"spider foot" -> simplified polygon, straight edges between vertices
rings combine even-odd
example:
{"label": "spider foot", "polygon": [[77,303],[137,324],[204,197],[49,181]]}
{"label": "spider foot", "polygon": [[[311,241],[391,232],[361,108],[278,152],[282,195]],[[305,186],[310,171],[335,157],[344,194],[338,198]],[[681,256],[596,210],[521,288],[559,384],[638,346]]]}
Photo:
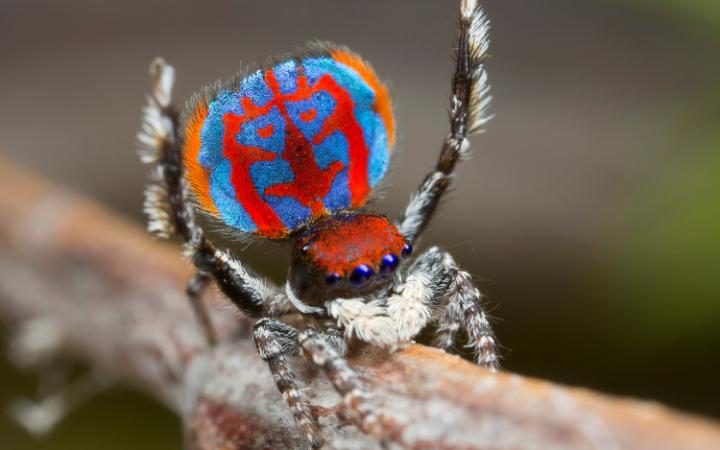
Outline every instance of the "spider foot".
{"label": "spider foot", "polygon": [[386,436],[380,414],[377,414],[370,401],[371,396],[365,384],[358,374],[351,368],[347,362],[333,347],[324,335],[314,330],[307,330],[299,334],[298,341],[307,359],[317,366],[323,369],[338,393],[343,397],[343,403],[348,413],[349,418],[355,423],[366,433],[380,440],[384,440]]}

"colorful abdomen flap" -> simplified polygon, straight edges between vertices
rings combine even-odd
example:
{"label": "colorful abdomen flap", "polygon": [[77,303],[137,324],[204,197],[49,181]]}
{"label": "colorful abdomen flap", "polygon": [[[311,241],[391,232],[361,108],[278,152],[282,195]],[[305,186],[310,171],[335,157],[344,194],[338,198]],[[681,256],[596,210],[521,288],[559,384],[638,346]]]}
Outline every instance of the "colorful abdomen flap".
{"label": "colorful abdomen flap", "polygon": [[288,60],[268,69],[255,72],[238,82],[216,89],[193,103],[186,115],[184,154],[187,177],[200,206],[233,228],[275,239],[283,239],[307,223],[334,212],[363,206],[374,188],[386,173],[394,140],[394,124],[388,92],[369,65],[356,55],[344,49],[327,48],[313,55]]}

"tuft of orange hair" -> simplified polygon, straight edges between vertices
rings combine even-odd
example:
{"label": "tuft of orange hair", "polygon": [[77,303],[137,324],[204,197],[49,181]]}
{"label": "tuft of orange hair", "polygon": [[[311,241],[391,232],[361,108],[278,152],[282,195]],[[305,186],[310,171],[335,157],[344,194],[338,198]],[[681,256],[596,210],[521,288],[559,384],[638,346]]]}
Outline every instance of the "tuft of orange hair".
{"label": "tuft of orange hair", "polygon": [[386,127],[388,139],[388,145],[391,151],[394,146],[396,137],[395,122],[393,114],[391,100],[388,88],[383,84],[371,66],[358,55],[344,49],[333,49],[329,51],[331,57],[335,60],[355,70],[371,88],[375,93],[375,100],[374,105],[375,109],[380,115]]}
{"label": "tuft of orange hair", "polygon": [[206,100],[198,101],[195,109],[187,120],[185,131],[185,150],[183,153],[184,163],[187,179],[194,193],[197,200],[202,208],[209,213],[217,216],[219,213],[211,197],[210,188],[209,175],[203,166],[199,163],[198,158],[201,146],[201,136],[202,128],[208,113],[208,105]]}

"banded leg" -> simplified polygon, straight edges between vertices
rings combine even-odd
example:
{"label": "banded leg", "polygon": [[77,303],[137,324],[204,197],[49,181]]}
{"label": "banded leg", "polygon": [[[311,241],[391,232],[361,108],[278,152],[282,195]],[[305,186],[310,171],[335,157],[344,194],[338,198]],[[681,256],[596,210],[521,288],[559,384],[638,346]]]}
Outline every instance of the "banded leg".
{"label": "banded leg", "polygon": [[457,268],[452,260],[453,266],[449,269],[453,276],[453,280],[450,295],[444,310],[438,318],[438,328],[436,342],[437,346],[448,350],[456,338],[459,323],[463,327],[467,335],[468,345],[472,347],[476,363],[494,371],[499,370],[499,362],[497,354],[497,345],[495,337],[486,314],[482,308],[481,303],[482,296],[468,273]]}
{"label": "banded leg", "polygon": [[340,357],[344,357],[347,353],[348,349],[347,343],[345,339],[342,331],[336,328],[329,328],[324,330],[324,335],[327,341],[330,346]]}
{"label": "banded leg", "polygon": [[489,43],[488,33],[489,24],[476,0],[462,0],[459,22],[459,33],[455,55],[456,67],[452,82],[452,91],[450,111],[450,131],[445,141],[434,171],[427,175],[424,181],[413,195],[400,222],[400,232],[411,241],[415,241],[430,220],[440,199],[449,186],[456,163],[459,159],[469,156],[470,145],[467,136],[481,131],[483,125],[489,120],[486,111],[491,99],[484,65]]}
{"label": "banded leg", "polygon": [[287,403],[297,424],[302,428],[303,432],[314,448],[318,448],[323,444],[317,423],[312,414],[312,407],[305,395],[299,390],[297,381],[288,364],[287,357],[298,354],[298,331],[289,325],[273,319],[259,319],[254,328],[253,336],[258,352],[263,360],[267,362],[278,389]]}
{"label": "banded leg", "polygon": [[[184,173],[181,139],[179,132],[179,113],[171,103],[171,93],[174,82],[174,68],[158,58],[152,64],[150,70],[152,86],[144,112],[142,128],[138,135],[141,161],[152,165],[151,182],[146,191],[144,209],[149,218],[148,229],[159,237],[168,238],[173,235],[179,235],[185,242],[186,252],[198,270],[212,276],[222,291],[244,312],[252,317],[276,315],[291,308],[278,290],[268,285],[226,252],[215,248],[196,221],[195,212]],[[200,314],[202,324],[202,316],[208,316],[206,311]]]}
{"label": "banded leg", "polygon": [[328,337],[314,330],[307,330],[299,334],[299,343],[305,355],[311,362],[324,370],[336,390],[343,398],[344,403],[354,415],[361,429],[365,432],[379,439],[385,438],[379,418],[374,412],[369,402],[370,395],[360,377],[348,364],[344,358],[337,350]]}
{"label": "banded leg", "polygon": [[469,345],[473,347],[476,362],[492,370],[498,369],[498,358],[496,352],[496,342],[489,322],[481,304],[481,295],[468,273],[460,270],[450,254],[433,247],[419,257],[410,269],[404,284],[396,289],[397,293],[388,299],[388,311],[394,322],[405,328],[400,335],[406,339],[413,339],[429,321],[434,320],[438,325],[435,345],[447,351],[451,351],[457,339],[458,332],[462,327],[467,335]]}

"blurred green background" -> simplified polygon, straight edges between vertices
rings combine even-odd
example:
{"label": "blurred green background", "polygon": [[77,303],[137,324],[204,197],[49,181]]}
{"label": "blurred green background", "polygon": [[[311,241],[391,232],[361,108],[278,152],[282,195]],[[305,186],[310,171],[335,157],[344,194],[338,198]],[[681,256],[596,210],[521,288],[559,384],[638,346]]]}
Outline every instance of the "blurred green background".
{"label": "blurred green background", "polygon": [[[515,0],[483,2],[493,25],[490,70],[496,116],[485,134],[474,138],[475,157],[461,166],[455,190],[422,242],[444,245],[474,274],[491,305],[508,370],[619,394],[655,399],[685,410],[720,417],[720,189],[720,3],[715,0]],[[456,5],[454,1],[208,1],[135,0],[109,3],[86,0],[2,0],[0,8],[0,152],[122,212],[139,223],[144,170],[136,160],[133,140],[146,87],[146,67],[153,55],[163,55],[178,68],[177,98],[184,98],[201,85],[234,72],[243,63],[264,62],[268,55],[290,51],[316,37],[347,44],[372,62],[394,91],[400,135],[398,156],[379,210],[396,214],[435,159],[444,134]],[[73,449],[180,448],[179,422],[159,405],[123,388],[115,388],[79,409],[44,440],[32,439],[3,416],[0,423],[2,449]],[[37,375],[19,372],[3,360],[0,364],[0,403],[34,394]],[[258,269],[281,281],[288,248],[258,245],[242,254]]]}

